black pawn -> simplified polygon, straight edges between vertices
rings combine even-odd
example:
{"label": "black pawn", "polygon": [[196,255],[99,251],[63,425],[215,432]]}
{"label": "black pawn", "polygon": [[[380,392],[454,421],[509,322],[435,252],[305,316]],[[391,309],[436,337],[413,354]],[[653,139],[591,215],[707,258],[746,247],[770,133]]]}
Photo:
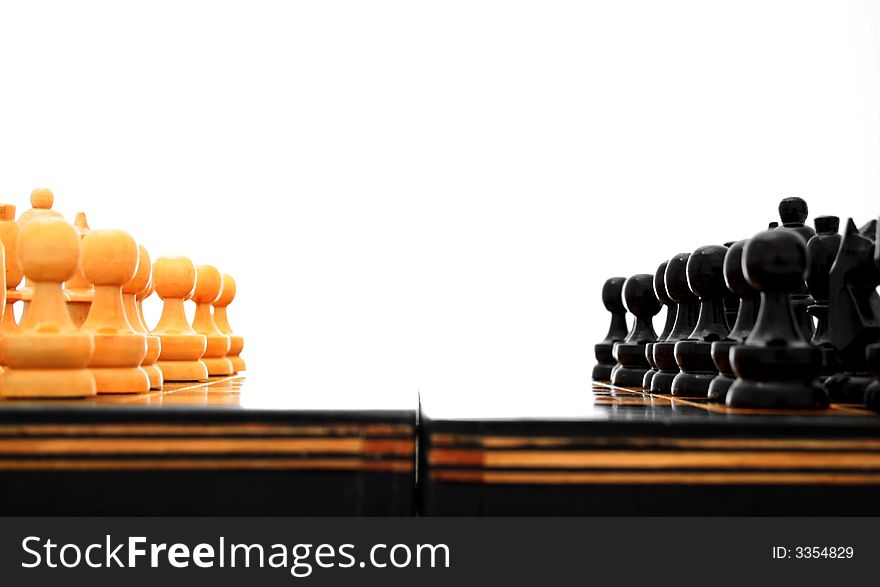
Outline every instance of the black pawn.
{"label": "black pawn", "polygon": [[612,372],[612,384],[622,387],[640,387],[649,368],[645,354],[645,344],[658,340],[653,325],[653,317],[659,312],[661,305],[653,290],[653,276],[649,274],[638,274],[626,280],[623,290],[624,303],[627,309],[635,318],[632,328],[624,341],[614,344],[614,355],[619,364]]}
{"label": "black pawn", "polygon": [[736,345],[744,343],[754,327],[757,318],[759,306],[759,293],[748,282],[743,274],[742,265],[743,250],[747,241],[743,240],[732,244],[729,248],[724,260],[724,276],[727,287],[739,299],[739,308],[736,320],[726,340],[715,341],[712,345],[712,357],[720,374],[711,381],[708,393],[709,401],[715,403],[725,403],[728,390],[736,378],[730,362],[730,349]]}
{"label": "black pawn", "polygon": [[681,371],[674,379],[671,392],[673,396],[707,398],[710,383],[718,374],[711,352],[712,343],[727,337],[729,333],[724,306],[724,299],[727,289],[724,279],[723,268],[727,247],[716,245],[710,245],[699,248],[691,254],[687,264],[688,282],[692,291],[700,299],[700,311],[696,326],[687,338],[675,344],[675,357]]}
{"label": "black pawn", "polygon": [[844,371],[826,378],[825,386],[833,402],[846,403],[863,403],[866,399],[866,390],[872,381],[867,361],[868,345],[880,343],[880,297],[875,289],[880,283],[880,270],[875,259],[875,242],[869,237],[862,235],[850,218],[846,225],[838,253],[830,272],[829,303],[829,321],[830,338]]}
{"label": "black pawn", "polygon": [[[809,212],[807,203],[800,197],[790,197],[782,200],[779,205],[778,209],[782,224],[782,228],[792,231],[802,237],[806,243],[816,234],[813,228],[805,224]],[[815,328],[808,309],[814,302],[808,293],[805,283],[798,290],[792,292],[792,304],[794,309],[796,320],[805,338],[809,340],[813,337]]]}
{"label": "black pawn", "polygon": [[672,258],[668,263],[664,276],[664,281],[668,295],[677,305],[675,322],[672,330],[665,341],[653,343],[653,350],[654,361],[658,369],[652,380],[650,389],[652,393],[663,394],[670,394],[672,389],[672,382],[679,372],[674,353],[675,344],[689,335],[696,324],[699,313],[699,301],[690,289],[687,282],[687,264],[690,253],[681,253]]}
{"label": "black pawn", "polygon": [[[665,272],[668,265],[668,261],[664,261],[658,268],[654,276],[654,288],[655,294],[666,309],[665,323],[660,335],[658,335],[658,341],[662,341],[666,340],[672,330],[675,320],[677,305],[669,296],[666,290],[665,283]],[[649,390],[654,376],[658,371],[653,355],[653,347],[655,343],[647,343],[645,350],[646,358],[651,369],[644,376],[642,387]]]}
{"label": "black pawn", "polygon": [[828,319],[828,303],[830,283],[830,271],[838,252],[842,238],[839,232],[839,218],[834,216],[818,216],[814,221],[817,233],[808,241],[807,248],[808,266],[806,279],[809,292],[815,302],[806,309],[816,321],[816,330],[810,342],[821,349],[823,356],[820,380],[824,381],[828,376],[840,371],[842,367],[836,356],[831,340]]}
{"label": "black pawn", "polygon": [[626,320],[626,309],[623,303],[622,294],[625,277],[613,277],[605,281],[602,292],[602,300],[605,307],[611,314],[611,320],[609,329],[605,338],[594,346],[595,354],[598,364],[593,367],[592,377],[593,381],[609,382],[611,378],[611,371],[617,364],[613,354],[613,344],[624,340],[628,331]]}
{"label": "black pawn", "polygon": [[[732,329],[738,317],[739,308],[740,302],[739,298],[728,289],[725,294],[724,303],[726,319],[729,329]],[[724,246],[729,248],[737,241],[724,242]]]}
{"label": "black pawn", "polygon": [[821,351],[806,340],[795,322],[790,295],[802,286],[807,265],[806,242],[794,232],[779,229],[760,233],[746,243],[743,255],[743,271],[750,284],[761,292],[761,303],[757,322],[746,342],[733,348],[731,352],[731,360],[737,379],[729,389],[726,402],[728,406],[743,408],[771,408],[794,409],[823,408],[828,407],[828,397],[817,379],[821,366]]}

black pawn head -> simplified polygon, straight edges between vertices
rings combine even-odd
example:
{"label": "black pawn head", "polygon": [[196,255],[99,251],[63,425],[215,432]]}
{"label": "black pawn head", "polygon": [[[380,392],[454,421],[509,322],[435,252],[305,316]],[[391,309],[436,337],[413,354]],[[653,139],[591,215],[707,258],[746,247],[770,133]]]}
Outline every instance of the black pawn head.
{"label": "black pawn head", "polygon": [[623,286],[626,280],[624,277],[611,277],[604,283],[602,291],[602,300],[607,311],[614,313],[620,313],[625,312],[625,308],[623,304],[622,296]]}
{"label": "black pawn head", "polygon": [[818,235],[827,235],[836,234],[839,232],[840,220],[838,216],[819,216],[814,219],[815,230]]}
{"label": "black pawn head", "polygon": [[669,262],[667,260],[660,265],[655,273],[653,284],[655,294],[661,303],[666,306],[670,305],[674,303],[669,296],[666,289],[665,280],[665,272]]}
{"label": "black pawn head", "polygon": [[653,283],[653,276],[649,274],[637,274],[626,280],[623,293],[624,301],[627,309],[634,315],[638,317],[650,317],[655,315],[661,310],[661,304],[654,292]]}
{"label": "black pawn head", "polygon": [[806,242],[794,231],[775,230],[761,232],[746,243],[743,255],[743,271],[750,284],[759,291],[787,293],[798,292],[803,286],[807,261]]}
{"label": "black pawn head", "polygon": [[690,253],[681,253],[673,257],[668,263],[664,277],[665,284],[668,295],[675,302],[681,304],[691,304],[697,302],[697,298],[691,290],[688,284],[687,271],[687,266]]}
{"label": "black pawn head", "polygon": [[808,208],[807,204],[802,198],[796,197],[789,197],[782,200],[779,205],[778,209],[783,225],[787,226],[792,225],[803,225],[808,217]]}
{"label": "black pawn head", "polygon": [[691,254],[687,262],[687,280],[690,288],[698,298],[722,298],[727,291],[723,273],[724,259],[728,249],[719,245],[709,245],[699,248]]}
{"label": "black pawn head", "polygon": [[742,240],[732,244],[729,248],[724,258],[723,271],[725,283],[730,291],[739,298],[746,299],[755,297],[757,293],[755,289],[751,286],[743,273],[743,265],[742,261],[746,240]]}

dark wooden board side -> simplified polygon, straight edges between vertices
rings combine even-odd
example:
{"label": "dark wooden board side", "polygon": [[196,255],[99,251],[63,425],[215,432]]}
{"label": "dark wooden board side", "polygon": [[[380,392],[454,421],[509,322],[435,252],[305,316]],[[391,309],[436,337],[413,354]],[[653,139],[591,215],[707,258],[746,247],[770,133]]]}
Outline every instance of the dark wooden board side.
{"label": "dark wooden board side", "polygon": [[578,410],[560,410],[560,417],[480,418],[469,414],[436,416],[422,406],[419,431],[421,483],[419,489],[419,510],[428,515],[880,515],[880,417],[845,405],[820,413],[731,412],[715,409],[699,401],[678,401],[645,395],[637,391],[599,387],[585,392],[595,404],[586,417],[572,417]]}

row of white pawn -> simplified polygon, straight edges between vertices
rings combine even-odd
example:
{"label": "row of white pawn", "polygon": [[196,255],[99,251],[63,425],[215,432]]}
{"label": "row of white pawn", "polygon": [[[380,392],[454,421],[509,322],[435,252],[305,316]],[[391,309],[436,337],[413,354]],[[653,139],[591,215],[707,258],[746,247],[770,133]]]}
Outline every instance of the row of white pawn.
{"label": "row of white pawn", "polygon": [[[230,329],[225,309],[235,297],[235,281],[208,264],[195,267],[187,257],[165,256],[152,263],[147,250],[123,230],[88,230],[84,216],[78,216],[76,227],[66,222],[58,212],[51,209],[55,196],[48,190],[35,190],[31,196],[32,209],[25,211],[16,222],[14,205],[0,204],[0,277],[5,283],[0,284],[0,396],[9,398],[86,397],[101,393],[142,393],[162,388],[164,382],[207,381],[210,376],[232,375],[246,368],[239,355],[245,342]],[[142,302],[155,291],[165,304],[157,326],[150,332],[143,318]],[[192,326],[185,317],[184,300],[195,300],[196,310]],[[19,300],[25,304],[20,323],[16,324],[12,308]],[[24,276],[25,288],[16,289]]]}

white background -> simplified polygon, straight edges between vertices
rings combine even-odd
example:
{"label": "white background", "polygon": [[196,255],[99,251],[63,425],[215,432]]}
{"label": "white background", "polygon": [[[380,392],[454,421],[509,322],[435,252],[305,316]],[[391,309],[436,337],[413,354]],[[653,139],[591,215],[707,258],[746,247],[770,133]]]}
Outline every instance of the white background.
{"label": "white background", "polygon": [[[599,291],[607,276],[649,272],[675,253],[752,235],[776,218],[776,202],[785,195],[806,197],[813,213],[856,217],[860,224],[880,213],[880,12],[877,2],[822,1],[696,2],[413,1],[151,1],[5,2],[0,10],[0,198],[26,209],[29,190],[45,185],[56,192],[56,207],[70,220],[78,209],[87,211],[93,227],[126,228],[156,256],[181,253],[235,275],[240,296],[229,310],[234,328],[245,336],[251,386],[260,393],[304,405],[322,401],[379,405],[421,391],[495,410],[518,398],[585,390],[593,361],[592,346],[608,329]],[[155,322],[159,305],[152,300],[148,311]]]}

